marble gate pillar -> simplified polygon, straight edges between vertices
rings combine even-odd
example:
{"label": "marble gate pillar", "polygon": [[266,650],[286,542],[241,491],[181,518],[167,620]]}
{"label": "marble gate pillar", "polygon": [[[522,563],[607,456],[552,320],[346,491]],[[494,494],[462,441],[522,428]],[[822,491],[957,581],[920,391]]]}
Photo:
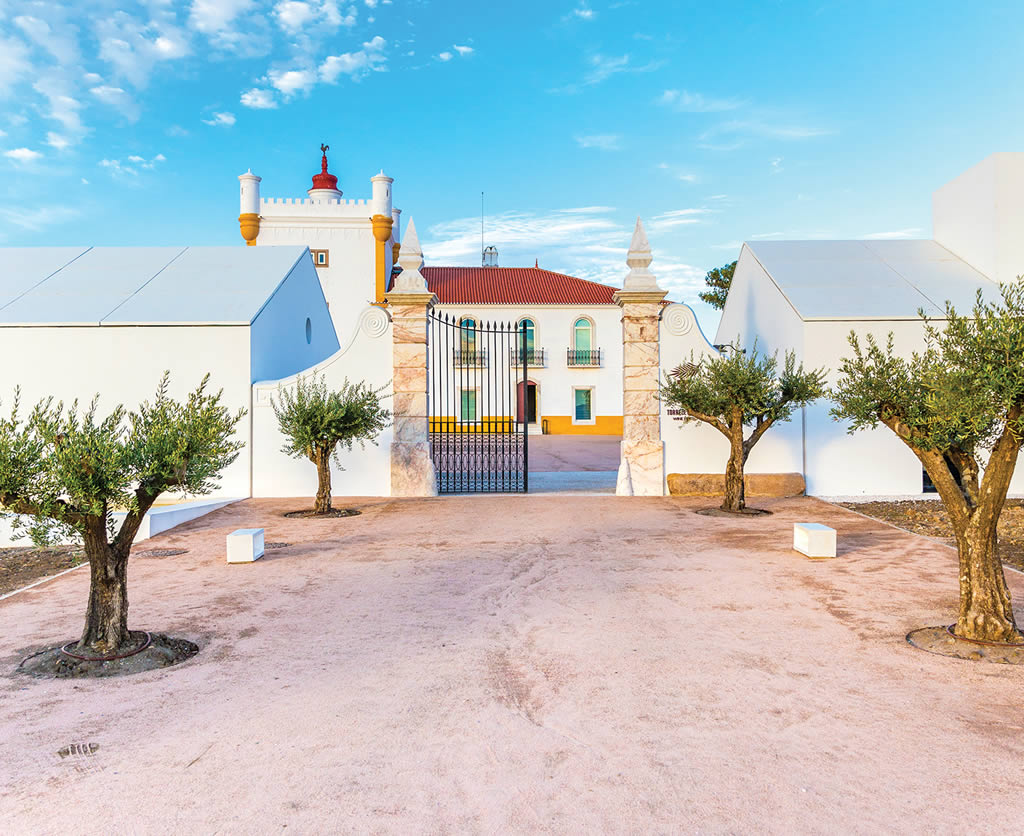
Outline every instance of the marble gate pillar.
{"label": "marble gate pillar", "polygon": [[426,282],[419,269],[424,263],[414,223],[410,220],[401,249],[399,263],[403,271],[397,276],[393,290],[387,293],[387,301],[392,317],[393,341],[393,399],[394,431],[391,449],[391,496],[432,496],[437,494],[436,474],[430,454],[427,400],[428,373],[427,316],[437,297],[427,289]]}
{"label": "marble gate pillar", "polygon": [[661,436],[659,386],[660,373],[659,324],[662,302],[667,293],[660,288],[654,275],[647,269],[652,260],[651,250],[641,222],[638,217],[626,262],[631,269],[624,282],[623,289],[615,294],[615,300],[622,310],[623,340],[623,434],[616,494],[630,496],[661,496],[665,494],[664,445]]}

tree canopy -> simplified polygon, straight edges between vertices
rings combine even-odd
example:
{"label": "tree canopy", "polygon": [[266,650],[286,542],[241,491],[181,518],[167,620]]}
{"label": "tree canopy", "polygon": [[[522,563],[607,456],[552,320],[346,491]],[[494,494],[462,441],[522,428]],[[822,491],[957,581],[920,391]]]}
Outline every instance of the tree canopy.
{"label": "tree canopy", "polygon": [[724,309],[736,266],[737,260],[723,266],[708,271],[705,277],[705,283],[711,289],[699,293],[699,298],[718,310]]}
{"label": "tree canopy", "polygon": [[971,315],[962,315],[948,302],[942,324],[925,319],[925,348],[906,359],[895,354],[891,333],[884,347],[869,334],[862,343],[852,331],[849,338],[852,354],[843,360],[834,393],[833,417],[849,422],[849,432],[885,425],[919,458],[948,510],[961,558],[961,605],[956,634],[969,638],[1000,641],[1020,641],[997,553],[996,525],[1004,503],[1024,433],[1024,288],[1020,283],[1001,286],[1001,300],[987,301],[978,293]]}
{"label": "tree canopy", "polygon": [[[792,352],[786,353],[782,370],[779,374],[777,357],[759,354],[755,343],[749,355],[741,351],[733,351],[677,366],[661,389],[662,399],[683,411],[683,421],[708,423],[730,440],[730,457],[726,473],[726,497],[723,510],[739,511],[744,507],[743,467],[751,450],[772,425],[789,419],[795,409],[825,395],[825,369],[805,371]],[[750,435],[744,439],[744,426],[752,427]]]}
{"label": "tree canopy", "polygon": [[330,390],[324,378],[315,376],[304,378],[300,376],[293,388],[280,388],[279,400],[271,401],[281,430],[286,440],[281,450],[294,458],[307,458],[317,466],[319,482],[315,511],[328,512],[331,506],[329,461],[332,455],[340,468],[339,448],[351,450],[354,443],[372,442],[390,423],[392,414],[381,406],[381,394],[386,387],[374,389],[362,381],[354,384],[345,379],[339,390]]}

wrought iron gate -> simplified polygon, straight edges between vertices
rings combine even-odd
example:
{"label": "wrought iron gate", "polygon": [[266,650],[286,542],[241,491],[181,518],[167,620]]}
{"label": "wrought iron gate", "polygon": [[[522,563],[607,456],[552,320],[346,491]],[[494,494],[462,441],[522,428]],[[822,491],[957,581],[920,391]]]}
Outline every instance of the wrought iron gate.
{"label": "wrought iron gate", "polygon": [[470,317],[463,317],[459,320],[431,312],[429,316],[428,351],[428,410],[432,459],[436,470],[439,494],[482,492],[528,492],[528,449],[526,388],[528,355],[526,329],[511,323],[482,323]]}

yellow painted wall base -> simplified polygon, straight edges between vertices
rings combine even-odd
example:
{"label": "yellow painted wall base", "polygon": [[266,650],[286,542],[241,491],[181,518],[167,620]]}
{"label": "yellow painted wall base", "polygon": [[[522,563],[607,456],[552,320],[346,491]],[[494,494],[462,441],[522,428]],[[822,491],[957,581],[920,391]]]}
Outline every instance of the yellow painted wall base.
{"label": "yellow painted wall base", "polygon": [[596,416],[594,424],[574,424],[571,416],[544,416],[542,420],[547,423],[547,431],[551,434],[584,434],[607,435],[623,435],[623,416]]}

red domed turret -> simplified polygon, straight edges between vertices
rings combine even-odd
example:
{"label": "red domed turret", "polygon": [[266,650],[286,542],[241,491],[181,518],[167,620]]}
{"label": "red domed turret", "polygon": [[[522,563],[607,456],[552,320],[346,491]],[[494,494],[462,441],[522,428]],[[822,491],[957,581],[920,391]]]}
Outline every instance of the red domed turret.
{"label": "red domed turret", "polygon": [[308,190],[308,194],[312,197],[320,197],[339,198],[343,195],[341,191],[337,186],[337,182],[338,178],[328,172],[328,163],[326,155],[329,146],[325,144],[321,144],[322,157],[321,164],[321,172],[312,177],[312,188]]}

